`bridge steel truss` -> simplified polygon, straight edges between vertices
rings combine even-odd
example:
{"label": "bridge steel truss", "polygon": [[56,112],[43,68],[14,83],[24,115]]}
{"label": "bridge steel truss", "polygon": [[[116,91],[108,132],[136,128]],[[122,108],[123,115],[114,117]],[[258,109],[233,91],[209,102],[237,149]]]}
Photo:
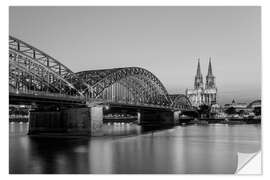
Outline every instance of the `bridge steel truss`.
{"label": "bridge steel truss", "polygon": [[157,105],[170,106],[172,102],[165,87],[163,85],[155,75],[145,69],[138,67],[125,67],[127,68],[104,69],[102,70],[84,71],[76,73],[79,77],[83,79],[90,87],[83,90],[84,94],[89,98],[104,98],[110,101],[126,102],[127,103],[134,104],[138,103],[143,104],[152,104]]}
{"label": "bridge steel truss", "polygon": [[179,109],[186,110],[190,110],[195,109],[192,106],[191,102],[190,101],[187,96],[186,96],[183,94],[172,94],[174,95],[170,95],[170,97],[172,101],[172,107]]}
{"label": "bridge steel truss", "polygon": [[28,44],[14,37],[10,36],[9,39],[9,84],[10,90],[15,90],[21,92],[45,92],[55,94],[61,94],[73,96],[84,96],[78,89],[85,85],[80,80],[72,71],[58,61],[43,52]]}
{"label": "bridge steel truss", "polygon": [[252,107],[257,105],[259,108],[261,105],[261,100],[257,100],[253,101],[247,105],[247,108],[252,108]]}
{"label": "bridge steel truss", "polygon": [[83,71],[75,73],[58,61],[47,54],[36,48],[14,37],[9,36],[9,86],[10,92],[20,93],[41,94],[65,97],[64,96],[83,99],[89,102],[92,101],[106,101],[127,104],[154,105],[175,109],[191,109],[192,107],[187,97],[183,95],[169,95],[166,89],[159,79],[148,70],[138,67],[130,67],[109,69],[97,70]]}

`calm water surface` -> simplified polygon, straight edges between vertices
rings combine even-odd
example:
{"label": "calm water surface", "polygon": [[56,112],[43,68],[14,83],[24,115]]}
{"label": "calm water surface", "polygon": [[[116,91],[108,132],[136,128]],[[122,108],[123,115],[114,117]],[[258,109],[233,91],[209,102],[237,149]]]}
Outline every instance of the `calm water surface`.
{"label": "calm water surface", "polygon": [[168,129],[151,132],[134,124],[128,124],[120,123],[108,124],[104,126],[104,132],[106,136],[102,137],[82,138],[61,137],[57,138],[41,137],[31,137],[27,135],[28,123],[9,123],[9,169],[10,173],[126,173],[220,173],[234,173],[237,167],[237,152],[248,153],[256,152],[260,149],[261,129],[260,125],[215,125],[201,126],[197,125],[189,126],[178,126]]}

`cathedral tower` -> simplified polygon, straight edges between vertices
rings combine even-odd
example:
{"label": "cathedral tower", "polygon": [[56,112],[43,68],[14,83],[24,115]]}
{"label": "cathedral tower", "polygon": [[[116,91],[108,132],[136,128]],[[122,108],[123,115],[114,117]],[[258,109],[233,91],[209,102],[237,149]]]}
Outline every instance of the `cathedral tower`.
{"label": "cathedral tower", "polygon": [[212,69],[211,61],[211,57],[209,58],[208,73],[206,77],[206,81],[205,88],[208,89],[215,88],[215,77],[213,76]]}
{"label": "cathedral tower", "polygon": [[213,74],[212,69],[211,58],[209,59],[208,72],[206,78],[206,82],[204,87],[203,81],[203,77],[201,71],[200,63],[200,59],[198,59],[197,70],[195,78],[194,87],[194,89],[187,89],[186,91],[186,95],[189,99],[191,102],[193,106],[198,107],[204,104],[210,106],[217,103],[217,88],[215,82],[215,77]]}
{"label": "cathedral tower", "polygon": [[210,105],[215,104],[217,100],[217,89],[215,83],[215,76],[213,75],[211,62],[211,58],[209,58],[208,72],[206,77],[205,92],[205,104]]}
{"label": "cathedral tower", "polygon": [[203,77],[201,72],[200,63],[200,59],[198,59],[197,72],[195,77],[194,88],[195,89],[203,88]]}

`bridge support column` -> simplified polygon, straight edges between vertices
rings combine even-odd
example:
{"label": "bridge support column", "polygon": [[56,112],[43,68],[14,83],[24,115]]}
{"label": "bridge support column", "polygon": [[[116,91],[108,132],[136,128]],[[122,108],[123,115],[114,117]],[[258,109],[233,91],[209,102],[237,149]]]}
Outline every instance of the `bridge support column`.
{"label": "bridge support column", "polygon": [[29,130],[29,134],[47,134],[51,135],[55,134],[68,135],[96,135],[101,133],[103,118],[103,114],[102,107],[86,107],[84,108],[74,108],[57,111],[44,111],[36,110],[30,112]]}
{"label": "bridge support column", "polygon": [[141,124],[141,113],[139,112],[137,112],[137,124]]}
{"label": "bridge support column", "polygon": [[181,113],[181,111],[175,111],[174,114],[174,123],[175,125],[179,124],[179,117]]}
{"label": "bridge support column", "polygon": [[103,125],[103,107],[97,106],[99,107],[93,107],[89,108],[91,109],[91,135],[94,136],[98,136],[103,135],[102,129]]}
{"label": "bridge support column", "polygon": [[29,134],[37,134],[45,132],[49,132],[53,133],[64,132],[66,127],[65,128],[66,124],[62,117],[61,116],[61,112],[59,111],[40,111],[34,110],[36,111],[30,111],[29,118]]}
{"label": "bridge support column", "polygon": [[62,121],[65,121],[66,125],[66,131],[68,134],[77,135],[90,135],[91,131],[91,121],[90,117],[89,108],[73,108],[71,109],[63,110],[61,113],[61,117]]}
{"label": "bridge support column", "polygon": [[149,124],[150,125],[173,125],[175,124],[174,119],[174,113],[170,111],[141,111],[140,114],[140,124],[145,125]]}

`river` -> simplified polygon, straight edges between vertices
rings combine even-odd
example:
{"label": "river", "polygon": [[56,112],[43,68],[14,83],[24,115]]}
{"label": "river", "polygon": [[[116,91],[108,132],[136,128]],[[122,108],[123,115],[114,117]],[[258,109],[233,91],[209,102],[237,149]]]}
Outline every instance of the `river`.
{"label": "river", "polygon": [[9,172],[12,174],[44,173],[48,174],[55,173],[99,173],[142,174],[146,173],[165,174],[169,173],[216,174],[230,174],[234,173],[237,167],[237,152],[248,153],[258,152],[261,148],[261,125],[228,125],[222,124],[204,125],[176,126],[169,129],[150,131],[137,125],[129,123],[113,123],[104,125],[104,132],[105,136],[99,137],[85,137],[81,138],[75,137],[35,137],[27,135],[28,123],[9,123]]}

